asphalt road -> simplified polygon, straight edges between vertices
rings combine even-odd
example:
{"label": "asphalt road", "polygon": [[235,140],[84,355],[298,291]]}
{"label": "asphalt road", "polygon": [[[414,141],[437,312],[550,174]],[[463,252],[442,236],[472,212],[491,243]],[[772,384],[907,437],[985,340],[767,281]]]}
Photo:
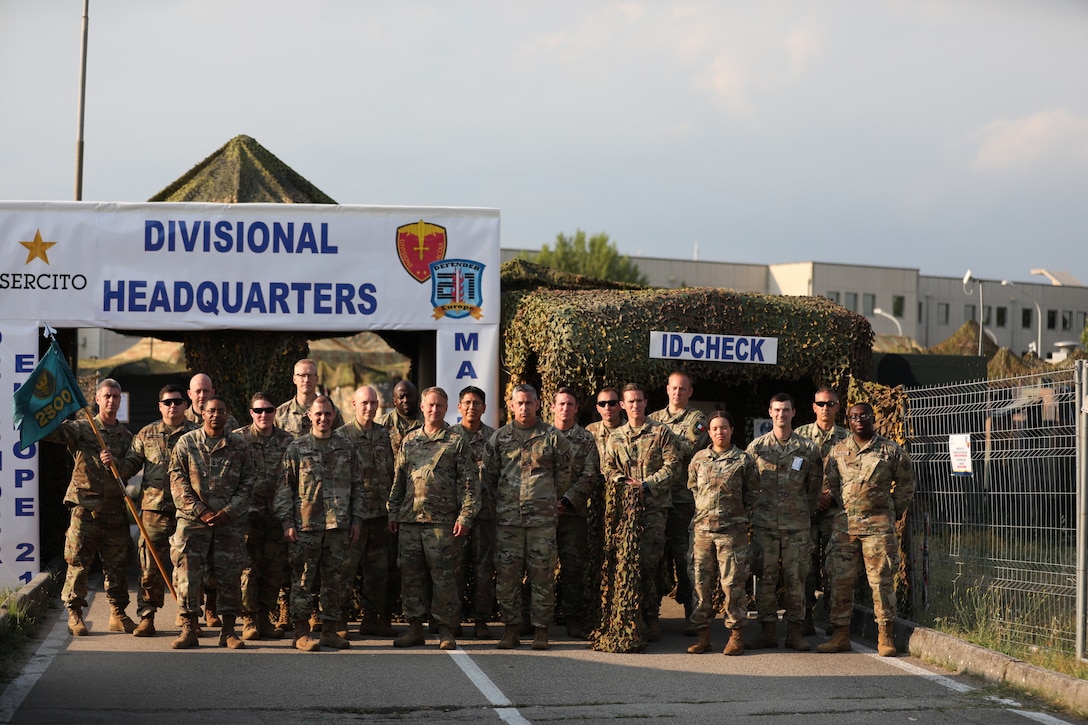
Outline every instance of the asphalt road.
{"label": "asphalt road", "polygon": [[909,657],[881,658],[855,639],[855,652],[831,655],[760,650],[729,658],[719,654],[727,638],[716,622],[713,653],[691,656],[684,651],[693,640],[682,635],[681,610],[674,604],[664,607],[664,640],[635,655],[598,654],[554,627],[550,651],[498,651],[491,642],[462,639],[456,652],[441,652],[433,635],[425,647],[396,650],[388,639],[352,639],[351,650],[303,653],[292,650],[290,640],[249,642],[245,650],[233,651],[217,647],[217,630],[206,630],[199,649],[173,652],[169,646],[176,634],[172,601],[159,615],[160,635],[145,639],[105,631],[109,612],[103,594],[94,595],[86,618],[91,635],[78,639],[67,635],[65,611],[54,609],[22,676],[11,682],[0,696],[0,723],[167,723],[442,722],[550,722],[576,720],[586,723],[633,719],[643,722],[710,723],[757,717],[759,722],[854,723],[895,722],[1000,724],[1034,722],[1078,722],[1068,717],[1045,713],[1037,704],[1001,699],[968,678],[947,676]]}

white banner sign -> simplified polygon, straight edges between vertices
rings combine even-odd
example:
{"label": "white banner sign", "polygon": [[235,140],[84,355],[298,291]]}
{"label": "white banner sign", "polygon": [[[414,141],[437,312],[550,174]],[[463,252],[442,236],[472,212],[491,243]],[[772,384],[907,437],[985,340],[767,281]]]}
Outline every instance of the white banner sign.
{"label": "white banner sign", "polygon": [[497,210],[268,204],[221,205],[180,203],[138,204],[0,202],[0,293],[8,317],[17,309],[56,327],[107,327],[115,329],[213,329],[355,331],[366,330],[439,329],[447,325],[499,324],[499,216]]}
{"label": "white banner sign", "polygon": [[651,331],[649,342],[649,358],[697,361],[762,364],[777,365],[778,338],[772,338],[704,333],[682,333],[658,331]]}
{"label": "white banner sign", "polygon": [[28,583],[40,570],[40,554],[38,517],[39,493],[37,445],[20,452],[19,433],[14,431],[10,395],[29,376],[37,362],[38,344],[38,330],[36,325],[20,321],[0,320],[0,386],[6,393],[6,400],[0,400],[0,588],[16,589]]}

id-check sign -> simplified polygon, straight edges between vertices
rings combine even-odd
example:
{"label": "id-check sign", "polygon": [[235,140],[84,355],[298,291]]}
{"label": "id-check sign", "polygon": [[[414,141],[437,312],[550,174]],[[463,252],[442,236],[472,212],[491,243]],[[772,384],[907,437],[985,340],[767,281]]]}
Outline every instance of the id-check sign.
{"label": "id-check sign", "polygon": [[707,333],[683,333],[659,331],[650,331],[649,336],[649,357],[661,359],[757,364],[777,365],[778,338],[772,338],[737,335],[723,335]]}

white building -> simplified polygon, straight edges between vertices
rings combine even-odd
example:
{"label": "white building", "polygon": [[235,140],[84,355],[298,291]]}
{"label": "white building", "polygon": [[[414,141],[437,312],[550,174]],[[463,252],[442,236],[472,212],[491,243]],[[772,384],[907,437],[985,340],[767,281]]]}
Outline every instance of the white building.
{"label": "white building", "polygon": [[[822,295],[868,318],[876,334],[907,336],[925,348],[946,340],[968,320],[980,321],[980,292],[984,331],[1000,346],[1022,355],[1040,339],[1045,356],[1078,343],[1088,321],[1088,289],[1069,274],[1032,269],[1032,274],[1049,281],[970,280],[922,275],[918,269],[812,262],[763,265],[642,257],[632,257],[652,286],[668,288],[687,287],[720,287],[742,292],[803,296]],[[503,262],[537,250],[502,249]]]}

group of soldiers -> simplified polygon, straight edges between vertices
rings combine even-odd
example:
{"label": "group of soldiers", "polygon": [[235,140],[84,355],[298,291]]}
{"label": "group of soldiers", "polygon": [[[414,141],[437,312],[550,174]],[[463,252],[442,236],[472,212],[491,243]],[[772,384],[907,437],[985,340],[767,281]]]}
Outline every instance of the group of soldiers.
{"label": "group of soldiers", "polygon": [[[446,390],[399,381],[393,389],[394,408],[379,420],[379,393],[368,385],[356,389],[349,423],[317,388],[317,365],[306,358],[294,366],[295,397],[278,406],[263,392],[250,398],[251,424],[240,428],[206,374],[193,376],[188,391],[170,384],[159,391],[160,418],[133,437],[117,419],[121,387],[110,378],[97,385],[95,423],[107,444],[101,449],[88,421],[66,421],[49,438],[68,447],[76,462],[65,500],[72,513],[64,547],[68,569],[62,594],[72,635],[86,635],[87,572],[96,554],[102,559],[111,630],[152,637],[167,586],[161,562],[172,561],[181,630],[173,648],[197,647],[201,622],[220,629],[219,646],[241,648],[247,640],[293,636],[299,651],[348,648],[348,619],[357,607],[360,634],[391,637],[398,648],[424,645],[426,621],[443,649],[456,649],[462,620],[473,620],[476,639],[494,639],[488,626],[497,607],[504,631],[496,646],[511,650],[531,633],[533,649],[546,649],[557,609],[573,639],[591,637],[587,597],[588,511],[606,487],[625,487],[641,500],[638,541],[640,617],[647,642],[661,640],[660,603],[670,589],[685,609],[694,654],[709,651],[717,584],[721,586],[729,655],[745,651],[740,631],[747,619],[746,579],[757,575],[756,605],[763,628],[748,648],[777,647],[777,612],[781,598],[787,619],[786,646],[808,651],[816,589],[830,590],[832,639],[817,648],[823,652],[847,651],[855,580],[863,561],[873,590],[881,654],[895,654],[889,627],[895,616],[894,576],[898,554],[894,524],[914,493],[909,458],[896,444],[874,433],[873,408],[860,403],[849,410],[850,431],[835,425],[839,402],[836,391],[822,387],[815,396],[816,422],[793,431],[794,402],[786,393],[773,396],[769,412],[774,428],[742,451],[732,444],[734,418],[724,410],[707,417],[689,404],[693,380],[682,370],[668,376],[668,406],[647,416],[647,391],[638,383],[597,391],[598,421],[582,428],[576,391],[562,387],[552,396],[550,425],[542,420],[539,394],[531,385],[515,385],[507,402],[510,422],[496,430],[483,423],[486,393],[470,385],[457,396],[458,424],[445,423],[450,402]],[[137,624],[127,614],[130,539],[120,480],[143,471]],[[392,609],[398,597],[408,628],[396,637]]]}

